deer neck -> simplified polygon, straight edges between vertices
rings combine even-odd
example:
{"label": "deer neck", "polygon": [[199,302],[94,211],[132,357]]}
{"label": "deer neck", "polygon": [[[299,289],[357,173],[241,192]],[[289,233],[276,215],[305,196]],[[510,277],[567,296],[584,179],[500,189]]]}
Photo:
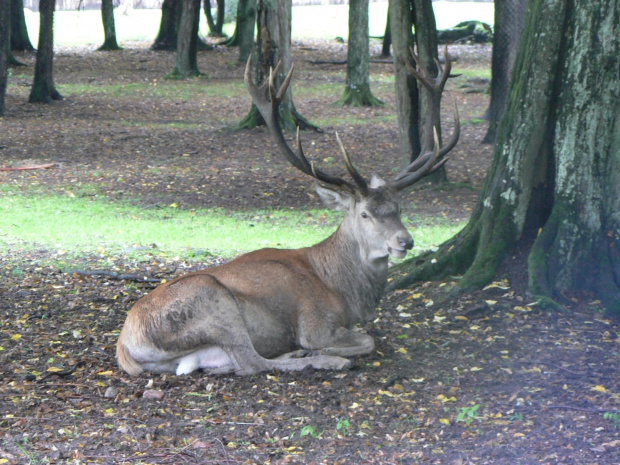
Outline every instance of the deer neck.
{"label": "deer neck", "polygon": [[342,296],[351,311],[351,323],[362,321],[371,317],[383,294],[387,280],[388,272],[388,256],[377,257],[363,247],[345,222],[328,238],[308,249],[308,258],[316,272],[328,286]]}

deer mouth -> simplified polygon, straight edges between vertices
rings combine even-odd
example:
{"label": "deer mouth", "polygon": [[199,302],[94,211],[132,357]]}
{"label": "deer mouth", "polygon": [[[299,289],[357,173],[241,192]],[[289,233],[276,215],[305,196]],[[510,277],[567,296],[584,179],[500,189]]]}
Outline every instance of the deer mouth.
{"label": "deer mouth", "polygon": [[397,258],[401,258],[405,257],[407,253],[407,249],[405,248],[400,248],[388,246],[387,249],[389,254],[394,257]]}

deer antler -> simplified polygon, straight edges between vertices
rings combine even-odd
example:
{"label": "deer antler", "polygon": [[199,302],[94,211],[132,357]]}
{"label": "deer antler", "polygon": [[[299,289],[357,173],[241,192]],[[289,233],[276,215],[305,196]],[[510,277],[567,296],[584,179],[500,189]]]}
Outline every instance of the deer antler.
{"label": "deer antler", "polygon": [[292,66],[280,87],[276,92],[275,77],[280,67],[281,63],[276,66],[275,70],[270,70],[269,79],[259,86],[254,84],[251,77],[251,67],[252,57],[250,57],[246,65],[244,80],[255,105],[263,117],[275,140],[277,145],[281,152],[294,167],[319,181],[353,193],[358,192],[364,195],[368,192],[367,183],[353,166],[340,138],[336,136],[344,158],[347,169],[354,181],[355,185],[342,178],[328,174],[316,168],[306,159],[301,143],[299,128],[297,128],[297,139],[298,153],[294,152],[285,140],[278,118],[278,108],[283,99],[292,78],[294,68]]}

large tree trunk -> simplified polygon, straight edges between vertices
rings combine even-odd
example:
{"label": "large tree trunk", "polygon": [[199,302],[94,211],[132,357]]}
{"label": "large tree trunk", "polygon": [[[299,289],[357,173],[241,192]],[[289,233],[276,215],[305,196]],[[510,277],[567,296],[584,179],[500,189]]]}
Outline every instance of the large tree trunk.
{"label": "large tree trunk", "polygon": [[620,7],[617,0],[576,0],[570,4],[555,0],[532,0],[512,76],[509,104],[500,123],[493,161],[476,208],[466,228],[454,238],[441,246],[437,253],[429,255],[420,267],[408,261],[406,277],[398,282],[399,286],[432,276],[464,273],[459,285],[461,289],[479,288],[493,280],[503,260],[511,257],[513,251],[531,246],[528,263],[529,289],[544,302],[582,293],[592,300],[599,300],[611,310],[620,310],[620,97]]}
{"label": "large tree trunk", "polygon": [[493,42],[492,65],[491,96],[489,107],[485,116],[489,121],[489,127],[484,142],[491,143],[495,141],[497,126],[506,106],[510,81],[510,77],[526,15],[528,0],[495,0],[495,13]]}
{"label": "large tree trunk", "polygon": [[369,0],[349,0],[349,33],[348,42],[346,86],[343,94],[337,103],[341,105],[364,106],[380,106],[384,104],[372,94],[370,89],[369,68]]}
{"label": "large tree trunk", "polygon": [[53,77],[53,25],[55,4],[55,0],[40,0],[39,6],[40,20],[40,25],[38,47],[35,69],[34,78],[29,99],[29,102],[34,103],[40,102],[49,103],[53,100],[62,100],[62,96],[55,88]]}
{"label": "large tree trunk", "polygon": [[5,109],[5,100],[8,76],[8,59],[10,51],[9,43],[10,37],[10,10],[11,4],[3,0],[0,4],[0,117],[4,115]]}
{"label": "large tree trunk", "polygon": [[118,45],[116,36],[113,0],[102,0],[101,8],[103,28],[104,28],[104,42],[102,46],[97,50],[104,51],[122,50],[122,48]]}
{"label": "large tree trunk", "polygon": [[10,38],[11,42],[11,50],[16,51],[29,51],[34,50],[29,38],[25,20],[23,0],[2,0],[2,3],[9,1],[11,5],[11,34]]}
{"label": "large tree trunk", "polygon": [[177,42],[177,57],[175,66],[171,72],[170,77],[186,78],[200,75],[197,63],[197,37],[199,21],[200,0],[183,0],[183,6]]}

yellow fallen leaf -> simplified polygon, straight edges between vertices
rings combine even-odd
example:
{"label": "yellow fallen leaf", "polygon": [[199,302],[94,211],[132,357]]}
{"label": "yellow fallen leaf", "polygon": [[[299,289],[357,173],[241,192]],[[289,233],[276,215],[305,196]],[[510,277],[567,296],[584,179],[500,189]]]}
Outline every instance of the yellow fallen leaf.
{"label": "yellow fallen leaf", "polygon": [[52,367],[54,366],[50,367],[45,371],[50,372],[52,372],[53,373],[62,371],[62,369],[57,367]]}
{"label": "yellow fallen leaf", "polygon": [[374,361],[372,365],[375,367],[379,367],[380,366],[380,362],[376,361],[375,363]]}
{"label": "yellow fallen leaf", "polygon": [[466,316],[458,315],[454,318],[457,320],[468,321],[468,318]]}
{"label": "yellow fallen leaf", "polygon": [[597,385],[592,388],[591,389],[598,392],[606,392],[606,388],[604,386],[600,385]]}
{"label": "yellow fallen leaf", "polygon": [[11,336],[11,339],[15,341],[16,341],[22,338],[22,335],[20,334],[15,334]]}
{"label": "yellow fallen leaf", "polygon": [[472,372],[475,372],[483,370],[483,368],[477,367],[474,367],[470,368],[471,373]]}
{"label": "yellow fallen leaf", "polygon": [[406,348],[402,347],[398,349],[395,351],[403,354],[407,354],[408,352]]}
{"label": "yellow fallen leaf", "polygon": [[485,300],[486,303],[491,306],[496,304],[498,302],[494,300]]}
{"label": "yellow fallen leaf", "polygon": [[442,418],[438,421],[441,421],[439,422],[445,425],[449,425],[450,423],[449,419],[443,418]]}
{"label": "yellow fallen leaf", "polygon": [[98,372],[97,375],[102,376],[111,376],[115,373],[113,371],[109,370],[107,371]]}
{"label": "yellow fallen leaf", "polygon": [[353,409],[359,408],[359,404],[356,402],[355,402],[348,408]]}

